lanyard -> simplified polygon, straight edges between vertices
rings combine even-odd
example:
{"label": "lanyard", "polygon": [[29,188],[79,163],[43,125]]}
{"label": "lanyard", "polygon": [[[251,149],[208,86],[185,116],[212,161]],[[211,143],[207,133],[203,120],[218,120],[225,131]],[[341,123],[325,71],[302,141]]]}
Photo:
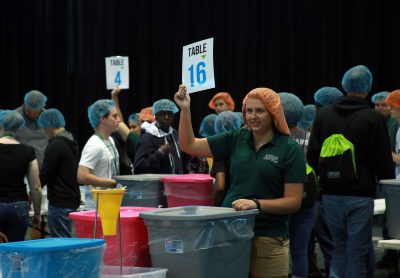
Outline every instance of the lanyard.
{"label": "lanyard", "polygon": [[108,140],[108,144],[96,131],[95,135],[99,137],[99,138],[104,144],[111,154],[113,163],[115,168],[115,173],[113,174],[117,175],[119,171],[118,163],[116,157],[117,159],[117,155],[116,150],[113,144],[109,141]]}

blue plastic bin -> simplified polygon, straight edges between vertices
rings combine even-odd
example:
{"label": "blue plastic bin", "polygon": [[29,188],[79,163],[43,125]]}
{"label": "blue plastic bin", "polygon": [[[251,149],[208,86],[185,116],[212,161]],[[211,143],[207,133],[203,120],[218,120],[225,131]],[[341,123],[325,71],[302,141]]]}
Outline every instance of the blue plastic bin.
{"label": "blue plastic bin", "polygon": [[26,277],[32,278],[55,277],[61,278],[64,277],[75,277],[96,278],[100,276],[101,268],[105,246],[105,241],[101,239],[69,238],[47,238],[45,239],[15,242],[0,244],[0,269],[1,277],[13,278]]}
{"label": "blue plastic bin", "polygon": [[394,179],[388,179],[386,180],[380,180],[380,182],[384,196],[386,205],[386,220],[388,232],[388,237],[396,239],[400,239],[400,219],[399,215],[400,207],[400,180]]}

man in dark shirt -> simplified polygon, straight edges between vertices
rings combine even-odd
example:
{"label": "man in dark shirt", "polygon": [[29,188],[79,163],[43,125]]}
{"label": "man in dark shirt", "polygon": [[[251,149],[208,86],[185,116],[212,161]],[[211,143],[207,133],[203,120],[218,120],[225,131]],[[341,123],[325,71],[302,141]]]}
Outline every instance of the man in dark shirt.
{"label": "man in dark shirt", "polygon": [[38,122],[39,126],[43,128],[50,141],[45,150],[43,164],[40,174],[41,183],[48,186],[48,223],[52,237],[71,237],[72,223],[68,216],[70,212],[76,211],[80,204],[80,192],[76,173],[77,173],[79,158],[79,148],[71,133],[65,130],[65,121],[61,112],[56,109],[49,109],[42,112],[39,117]]}
{"label": "man in dark shirt", "polygon": [[[350,69],[343,75],[342,86],[347,95],[337,101],[332,105],[325,106],[319,109],[312,131],[308,148],[307,159],[311,166],[318,171],[320,153],[324,140],[333,134],[343,134],[354,146],[357,178],[345,185],[328,185],[320,181],[323,205],[329,228],[331,232],[334,245],[334,250],[331,263],[330,273],[331,277],[367,277],[367,263],[370,258],[372,247],[372,219],[374,207],[374,199],[376,192],[376,179],[387,179],[394,178],[394,172],[391,154],[388,132],[384,117],[372,109],[366,99],[372,83],[372,75],[367,67],[360,65]],[[368,273],[368,277],[372,275],[374,273]]]}

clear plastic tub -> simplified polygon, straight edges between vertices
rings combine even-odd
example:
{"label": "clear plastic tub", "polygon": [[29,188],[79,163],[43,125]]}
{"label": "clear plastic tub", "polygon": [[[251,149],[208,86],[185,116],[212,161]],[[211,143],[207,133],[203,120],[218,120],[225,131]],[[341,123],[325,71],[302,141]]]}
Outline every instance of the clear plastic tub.
{"label": "clear plastic tub", "polygon": [[120,271],[120,267],[114,266],[104,266],[101,277],[106,278],[128,277],[133,278],[165,278],[168,270],[166,269],[158,268],[154,268],[132,267],[123,267],[122,270],[122,276]]}

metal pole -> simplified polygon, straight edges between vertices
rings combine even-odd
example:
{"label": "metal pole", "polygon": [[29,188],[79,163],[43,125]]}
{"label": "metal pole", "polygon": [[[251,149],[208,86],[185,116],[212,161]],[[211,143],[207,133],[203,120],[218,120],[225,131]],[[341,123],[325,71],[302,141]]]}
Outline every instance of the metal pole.
{"label": "metal pole", "polygon": [[120,272],[121,276],[123,273],[123,269],[121,268],[123,268],[122,264],[123,266],[122,257],[122,246],[121,229],[120,212],[118,214],[118,231],[119,243],[119,247],[120,263]]}
{"label": "metal pole", "polygon": [[99,201],[99,193],[96,193],[96,207],[95,212],[94,227],[93,237],[96,238],[97,222],[98,209]]}

